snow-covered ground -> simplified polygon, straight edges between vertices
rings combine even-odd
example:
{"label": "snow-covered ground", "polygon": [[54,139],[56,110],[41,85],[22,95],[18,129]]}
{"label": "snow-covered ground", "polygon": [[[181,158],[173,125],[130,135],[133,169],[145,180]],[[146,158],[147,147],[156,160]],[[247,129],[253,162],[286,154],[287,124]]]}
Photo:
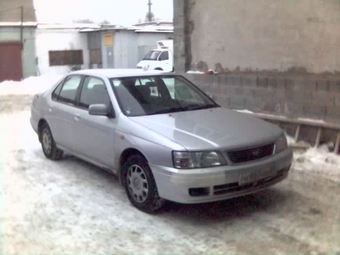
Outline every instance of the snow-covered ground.
{"label": "snow-covered ground", "polygon": [[0,96],[9,95],[33,95],[39,93],[41,93],[45,91],[57,82],[63,77],[59,75],[55,75],[53,76],[48,76],[30,77],[19,82],[15,81],[5,81],[0,83]]}
{"label": "snow-covered ground", "polygon": [[[254,195],[221,202],[198,205],[182,205],[168,202],[158,215],[144,214],[130,205],[123,188],[119,184],[115,177],[93,166],[71,157],[55,162],[45,159],[36,135],[29,124],[29,104],[18,99],[43,91],[54,83],[51,79],[38,77],[29,79],[10,87],[11,82],[0,83],[0,170],[0,254],[176,254],[315,254],[340,255],[340,157],[328,152],[325,147],[295,153],[295,158],[289,178],[285,181],[274,187]],[[1,107],[4,101],[8,106]]]}

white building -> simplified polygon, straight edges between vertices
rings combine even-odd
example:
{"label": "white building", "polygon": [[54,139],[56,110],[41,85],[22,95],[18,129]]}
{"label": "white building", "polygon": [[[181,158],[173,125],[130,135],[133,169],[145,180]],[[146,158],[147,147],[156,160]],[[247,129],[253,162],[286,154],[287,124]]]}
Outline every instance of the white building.
{"label": "white building", "polygon": [[102,68],[135,68],[137,64],[146,53],[157,46],[156,42],[160,40],[172,39],[173,31],[171,24],[144,24],[137,26],[125,27],[110,25],[80,24],[72,24],[68,25],[62,24],[39,24],[36,30],[36,51],[37,75],[54,74],[62,75],[68,73],[73,69]]}
{"label": "white building", "polygon": [[82,29],[89,28],[94,29],[100,26],[89,24],[74,24],[68,25],[52,24],[39,24],[36,31],[36,45],[37,67],[37,75],[54,74],[58,74],[62,75],[67,73],[75,67],[84,69],[89,67],[89,53],[87,39],[87,35],[83,33],[78,33]]}

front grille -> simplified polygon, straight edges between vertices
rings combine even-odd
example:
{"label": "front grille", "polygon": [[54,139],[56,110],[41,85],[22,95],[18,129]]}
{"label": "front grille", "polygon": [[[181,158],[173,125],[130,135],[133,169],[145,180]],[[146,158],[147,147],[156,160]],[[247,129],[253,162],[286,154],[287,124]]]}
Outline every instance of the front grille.
{"label": "front grille", "polygon": [[273,154],[274,144],[271,144],[267,145],[250,149],[230,151],[227,153],[232,163],[242,163],[246,162],[260,159],[269,156]]}

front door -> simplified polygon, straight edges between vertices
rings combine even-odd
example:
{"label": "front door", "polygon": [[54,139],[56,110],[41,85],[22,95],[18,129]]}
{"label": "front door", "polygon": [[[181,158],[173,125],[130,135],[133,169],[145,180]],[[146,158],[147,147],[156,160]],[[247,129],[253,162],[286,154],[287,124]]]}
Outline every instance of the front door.
{"label": "front door", "polygon": [[79,100],[79,107],[76,112],[75,117],[76,121],[74,126],[73,135],[74,152],[87,159],[95,162],[109,168],[113,168],[114,164],[114,135],[116,123],[116,119],[104,116],[97,116],[89,115],[88,109],[91,104],[103,104],[112,109],[112,106],[105,82],[101,79],[96,77],[87,77],[84,81]]}
{"label": "front door", "polygon": [[158,60],[160,64],[161,69],[168,72],[172,71],[172,67],[169,54],[169,51],[163,51],[160,55],[158,59]]}

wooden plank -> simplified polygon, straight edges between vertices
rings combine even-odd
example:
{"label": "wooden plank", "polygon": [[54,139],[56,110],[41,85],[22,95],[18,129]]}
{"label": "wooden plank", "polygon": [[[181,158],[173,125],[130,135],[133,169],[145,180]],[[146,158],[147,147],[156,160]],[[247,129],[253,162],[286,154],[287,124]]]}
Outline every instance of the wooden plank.
{"label": "wooden plank", "polygon": [[336,154],[340,153],[339,146],[340,148],[340,132],[339,130],[337,137],[334,149],[335,154]]}
{"label": "wooden plank", "polygon": [[297,125],[297,126],[294,139],[296,143],[297,141],[298,143],[298,138],[300,131],[300,129],[301,125]]}
{"label": "wooden plank", "polygon": [[318,147],[320,143],[320,141],[322,130],[321,128],[318,128],[316,139],[315,144],[315,145],[313,146]]}
{"label": "wooden plank", "polygon": [[289,118],[283,116],[279,116],[264,114],[258,113],[254,113],[250,115],[252,115],[256,116],[256,117],[268,120],[279,121],[283,122],[296,124],[303,125],[312,126],[316,127],[327,128],[331,129],[340,130],[340,125],[335,123],[323,122],[308,120],[295,119]]}

